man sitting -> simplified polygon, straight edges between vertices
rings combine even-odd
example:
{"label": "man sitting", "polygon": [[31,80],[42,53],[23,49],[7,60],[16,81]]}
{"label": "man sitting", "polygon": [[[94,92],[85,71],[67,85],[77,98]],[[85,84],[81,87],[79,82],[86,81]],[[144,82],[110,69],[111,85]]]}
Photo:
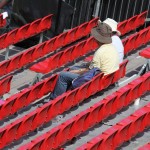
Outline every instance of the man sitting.
{"label": "man sitting", "polygon": [[66,72],[64,71],[59,74],[58,80],[55,87],[53,92],[50,95],[50,99],[54,99],[58,96],[67,91],[67,90],[71,85],[73,80],[83,74],[89,71],[90,69],[95,68],[99,68],[102,73],[103,71],[104,75],[106,75],[112,73],[119,69],[119,56],[117,50],[115,46],[113,46],[111,37],[112,35],[112,30],[110,26],[105,23],[99,23],[99,25],[91,30],[91,33],[94,38],[95,38],[99,45],[99,47],[97,51],[95,53],[92,62],[91,62],[89,67],[74,70],[66,71]]}

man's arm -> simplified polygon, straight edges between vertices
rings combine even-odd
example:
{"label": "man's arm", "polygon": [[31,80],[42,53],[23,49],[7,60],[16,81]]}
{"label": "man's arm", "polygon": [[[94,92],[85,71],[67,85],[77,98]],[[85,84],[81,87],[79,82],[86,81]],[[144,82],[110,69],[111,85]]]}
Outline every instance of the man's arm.
{"label": "man's arm", "polygon": [[100,50],[97,50],[94,55],[90,65],[89,68],[91,69],[95,67],[100,68],[101,68],[101,57]]}
{"label": "man's arm", "polygon": [[88,68],[82,68],[78,70],[71,70],[70,72],[82,75],[83,74],[89,70]]}

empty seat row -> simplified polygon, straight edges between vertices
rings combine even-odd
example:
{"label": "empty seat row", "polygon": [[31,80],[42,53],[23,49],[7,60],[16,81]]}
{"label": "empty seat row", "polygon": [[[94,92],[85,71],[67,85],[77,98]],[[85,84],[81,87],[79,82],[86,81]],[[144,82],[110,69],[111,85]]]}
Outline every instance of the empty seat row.
{"label": "empty seat row", "polygon": [[98,18],[95,18],[90,21],[83,24],[67,32],[65,32],[47,41],[37,45],[37,46],[29,48],[29,49],[13,57],[8,60],[6,60],[0,63],[0,76],[2,76],[11,72],[28,64],[41,57],[42,57],[47,54],[57,49],[57,48],[70,43],[77,40],[78,39],[89,34],[91,30],[94,26],[96,26]]}
{"label": "empty seat row", "polygon": [[[14,140],[18,139],[22,136],[27,134],[29,132],[34,130],[38,127],[49,121],[54,117],[55,117],[59,114],[61,114],[66,111],[70,109],[71,107],[76,106],[76,105],[92,95],[106,88],[117,81],[122,77],[125,75],[125,71],[126,65],[128,61],[126,60],[121,65],[119,70],[109,75],[107,75],[103,77],[103,74],[101,73],[96,76],[90,81],[86,83],[80,87],[71,91],[69,91],[56,98],[56,99],[45,104],[39,108],[31,112],[27,115],[17,120],[1,129],[0,130],[0,134],[3,133],[0,139],[1,142],[0,147],[1,148],[8,144]],[[23,107],[23,105],[29,105],[29,101],[31,104],[32,100],[31,102],[32,97],[30,96],[19,99],[15,101],[13,101],[13,104],[10,103],[9,109],[13,110],[12,114],[13,113],[19,108]],[[30,93],[27,95],[31,95],[34,97],[40,93],[40,92],[45,93],[47,87],[41,86],[41,83],[39,87],[38,85],[38,89],[30,90]],[[3,104],[3,112],[6,111],[5,109],[4,111],[4,105],[6,104]],[[10,113],[11,111],[10,110],[6,113]],[[16,103],[19,105],[14,105],[14,103]],[[12,136],[7,137],[7,135],[11,135]],[[7,111],[8,111],[8,104],[7,106]],[[51,90],[50,87],[49,90]]]}
{"label": "empty seat row", "polygon": [[[143,132],[146,128],[150,127],[150,116],[149,118],[150,112],[150,102],[149,104],[143,107],[132,114],[126,118],[119,122],[115,125],[105,131],[101,134],[97,136],[80,147],[75,150],[112,150],[114,150],[115,149],[125,142],[130,140],[131,138],[135,136],[139,133]],[[142,149],[145,150],[147,149]]]}
{"label": "empty seat row", "polygon": [[[25,145],[20,147],[19,150],[33,150],[35,149],[42,150],[43,148],[47,150],[50,149],[56,149],[68,141],[72,139],[90,128],[95,125],[109,116],[114,114],[120,110],[124,107],[127,106],[134,101],[134,100],[150,90],[150,86],[145,86],[150,84],[150,72],[133,81],[129,84],[119,89],[119,90],[100,101],[89,108],[85,110],[68,120],[63,123],[62,124],[55,127],[49,131],[33,140]],[[150,124],[150,120],[149,116],[150,112],[150,105],[148,105],[145,109],[133,114],[132,117],[134,121],[135,119],[135,127],[132,123],[132,127],[130,128],[130,132],[125,132],[122,128],[122,134],[117,136],[115,141],[120,141],[124,139],[129,140],[135,133],[141,131]],[[50,112],[48,111],[44,114],[50,115],[56,111],[61,110],[68,105],[71,105],[76,100],[77,96],[73,96],[74,98],[70,97],[69,104],[68,104],[68,100],[64,103],[61,99],[59,106],[57,101],[55,109]],[[89,85],[91,86],[84,85],[86,88],[80,93],[79,97],[83,97],[84,93],[89,94],[90,90],[93,90],[95,86],[96,87],[99,82],[99,81],[96,82]],[[110,148],[111,144],[107,143],[106,146],[109,146],[109,150],[114,148]],[[138,121],[140,118],[140,123],[142,122],[144,123],[138,125]],[[108,134],[112,134],[111,129],[108,133]],[[109,140],[112,137],[108,137],[108,141],[108,142],[112,140]],[[88,88],[90,89],[87,93],[86,89]],[[124,133],[128,134],[126,135],[128,136],[123,136]],[[43,117],[47,118],[43,113]],[[125,126],[120,125],[121,128]],[[129,121],[128,120],[127,118],[125,122]],[[105,148],[103,146],[102,150]],[[42,117],[38,117],[41,119]],[[127,123],[131,123],[130,121]]]}
{"label": "empty seat row", "polygon": [[123,39],[124,49],[124,53],[125,55],[132,51],[133,51],[139,47],[143,45],[144,45],[150,41],[150,26],[142,30],[137,33],[136,33],[128,38],[124,40]]}
{"label": "empty seat row", "polygon": [[119,23],[118,25],[118,29],[121,33],[123,35],[137,28],[145,23],[145,21],[148,11],[143,11],[145,12],[140,13],[142,14],[136,15],[132,17],[127,20],[125,20]]}
{"label": "empty seat row", "polygon": [[52,20],[52,16],[53,16],[51,13],[50,15],[43,17],[45,18],[38,19],[34,21],[31,23],[26,24],[23,26],[19,28],[14,29],[11,31],[0,36],[0,49],[2,49],[8,47],[8,46],[19,42],[30,37],[35,35],[48,29],[51,27]]}
{"label": "empty seat row", "polygon": [[150,142],[148,143],[143,146],[137,149],[140,150],[149,150],[150,148]]}

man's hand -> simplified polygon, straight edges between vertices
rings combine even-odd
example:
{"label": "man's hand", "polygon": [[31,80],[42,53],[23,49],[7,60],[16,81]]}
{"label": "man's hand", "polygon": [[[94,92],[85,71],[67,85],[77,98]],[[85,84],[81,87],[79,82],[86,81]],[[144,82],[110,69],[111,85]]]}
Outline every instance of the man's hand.
{"label": "man's hand", "polygon": [[88,68],[82,68],[78,70],[72,70],[68,71],[70,72],[82,75],[83,74],[89,70]]}

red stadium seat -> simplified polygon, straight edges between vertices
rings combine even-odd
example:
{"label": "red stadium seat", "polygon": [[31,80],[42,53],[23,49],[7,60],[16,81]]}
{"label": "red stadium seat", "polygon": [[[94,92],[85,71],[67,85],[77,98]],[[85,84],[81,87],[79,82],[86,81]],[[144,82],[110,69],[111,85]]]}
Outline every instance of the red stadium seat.
{"label": "red stadium seat", "polygon": [[[72,51],[74,50],[74,46],[70,46],[72,47],[69,47],[63,51],[63,53],[61,59],[61,64],[63,65],[70,62],[74,60],[72,56]],[[64,56],[64,57],[63,58],[63,56]]]}
{"label": "red stadium seat", "polygon": [[111,85],[112,82],[115,74],[115,72],[104,76],[102,79],[102,83],[101,87],[102,89],[106,88],[110,85]]}
{"label": "red stadium seat", "polygon": [[143,50],[139,52],[139,55],[147,59],[149,59],[150,57],[150,48],[147,48],[143,49]]}
{"label": "red stadium seat", "polygon": [[32,55],[32,59],[33,61],[38,59],[43,56],[44,51],[43,53],[43,51],[45,44],[46,43],[42,43],[38,45],[34,48],[34,51]]}
{"label": "red stadium seat", "polygon": [[29,114],[23,117],[25,118],[21,120],[20,118],[21,124],[18,129],[17,135],[17,139],[18,139],[27,133],[31,131],[32,127],[32,123],[36,115],[35,112],[36,111],[32,112]]}
{"label": "red stadium seat", "polygon": [[136,15],[128,19],[127,23],[124,30],[126,30],[126,32],[129,32],[136,29],[136,24],[135,23],[138,16],[139,15]]}
{"label": "red stadium seat", "polygon": [[117,82],[120,78],[124,77],[126,73],[126,68],[128,61],[129,60],[124,60],[120,65],[119,70],[117,70],[113,79],[113,83]]}
{"label": "red stadium seat", "polygon": [[[141,93],[144,93],[140,91],[143,80],[141,79],[139,79],[134,81],[130,83],[129,82],[129,86],[132,86],[131,91],[131,93],[132,99],[136,99],[142,95]],[[130,102],[130,101],[129,100],[129,102]]]}
{"label": "red stadium seat", "polygon": [[[117,100],[119,101],[115,101],[116,105],[116,109],[119,110],[121,109],[119,108],[121,108],[128,105],[128,101],[131,101],[131,97],[132,98],[130,93],[129,95],[131,88],[130,87],[132,86],[126,86],[121,88],[117,91]],[[128,97],[128,99],[125,98]]]}
{"label": "red stadium seat", "polygon": [[6,69],[7,69],[7,71],[8,73],[20,68],[20,64],[23,53],[20,54],[13,57],[12,58],[11,60],[10,58],[10,62]]}
{"label": "red stadium seat", "polygon": [[11,113],[12,115],[12,109],[14,101],[16,98],[16,96],[14,96],[9,99],[10,100],[5,101],[5,103],[1,105],[0,106],[1,109],[0,110],[1,114],[0,112],[0,118],[1,120],[6,117],[10,115]]}
{"label": "red stadium seat", "polygon": [[30,104],[31,103],[37,99],[39,99],[41,95],[40,96],[40,92],[44,84],[42,83],[44,82],[36,82],[38,83],[34,85],[30,88],[30,92],[28,96],[28,101],[25,102],[27,102],[26,105]]}
{"label": "red stadium seat", "polygon": [[27,35],[30,24],[27,24],[19,28],[16,34],[15,43],[17,43],[17,42],[25,39]]}
{"label": "red stadium seat", "polygon": [[92,28],[97,26],[98,20],[100,18],[94,18],[91,20],[90,21],[87,26],[85,30],[86,34],[90,34]]}
{"label": "red stadium seat", "polygon": [[44,55],[49,53],[55,50],[54,47],[54,42],[55,42],[57,38],[55,37],[53,38],[52,38],[43,44],[45,45],[43,51],[43,53]]}
{"label": "red stadium seat", "polygon": [[36,109],[36,114],[34,118],[34,121],[32,123],[32,129],[30,130],[34,130],[38,127],[39,127],[46,122],[47,116],[47,114],[49,107],[45,107],[43,108],[45,109],[41,108]]}
{"label": "red stadium seat", "polygon": [[46,29],[49,29],[51,27],[52,21],[52,16],[54,15],[51,14],[49,15],[44,17],[41,21],[39,26],[39,30],[42,31]]}
{"label": "red stadium seat", "polygon": [[[66,111],[70,109],[72,107],[77,105],[76,100],[76,95],[78,90],[76,89],[69,91],[68,93],[62,96],[64,98],[60,100],[62,101],[61,102],[60,113],[61,114]],[[69,107],[68,104],[68,99],[69,101]]]}
{"label": "red stadium seat", "polygon": [[14,95],[16,97],[14,98],[11,97],[7,99],[10,100],[13,102],[13,105],[11,109],[11,114],[13,114],[19,110],[24,107],[28,104],[27,101],[28,95],[29,97],[30,90],[28,89],[24,89],[26,90],[20,91],[22,92]]}
{"label": "red stadium seat", "polygon": [[5,43],[7,35],[7,33],[0,35],[0,41],[1,45],[0,43],[0,49],[6,48],[5,47]]}
{"label": "red stadium seat", "polygon": [[4,94],[9,92],[10,91],[10,87],[11,81],[13,76],[9,76],[1,80],[0,81],[0,96],[2,96]]}
{"label": "red stadium seat", "polygon": [[135,42],[138,36],[137,32],[136,34],[132,35],[134,36],[129,37],[129,38],[125,44],[124,47],[124,53],[126,54],[130,52],[135,49]]}
{"label": "red stadium seat", "polygon": [[68,31],[65,39],[65,45],[66,45],[74,41],[75,41],[76,37],[75,39],[76,36],[77,38],[76,33],[78,29],[78,27],[76,27]]}
{"label": "red stadium seat", "polygon": [[116,95],[115,94],[113,95],[108,96],[104,99],[105,101],[103,108],[102,118],[104,119],[108,117],[109,116],[114,113],[113,106],[114,100],[115,102]]}
{"label": "red stadium seat", "polygon": [[50,101],[49,104],[51,106],[48,112],[48,115],[47,120],[48,122],[50,118],[51,119],[55,117],[60,114],[63,109],[62,106],[62,104],[65,98],[66,94],[65,92],[62,96],[61,94],[58,98],[57,97],[55,101],[51,103]]}
{"label": "red stadium seat", "polygon": [[72,51],[71,60],[74,60],[80,57],[80,56],[84,56],[82,55],[82,51],[84,48],[84,44],[85,46],[86,41],[82,41],[84,42],[81,42],[74,46],[74,49]]}
{"label": "red stadium seat", "polygon": [[22,63],[18,64],[21,66],[19,67],[22,67],[33,61],[33,56],[32,58],[33,54],[33,53],[36,48],[34,47],[32,47],[30,48],[24,52],[23,52],[20,62]]}
{"label": "red stadium seat", "polygon": [[145,11],[140,14],[138,16],[135,23],[136,25],[136,27],[138,27],[144,24],[145,22],[145,21],[148,11]]}
{"label": "red stadium seat", "polygon": [[[74,117],[72,118],[71,119],[72,125],[70,131],[70,133],[68,139],[72,139],[76,136],[74,135],[79,135],[80,134],[84,131],[85,119],[87,119],[88,113],[85,111],[82,112]],[[54,148],[56,148],[59,146],[57,145],[58,146]],[[70,120],[67,121],[70,122]],[[80,126],[77,126],[78,125]]]}
{"label": "red stadium seat", "polygon": [[55,128],[51,130],[51,131],[46,133],[45,137],[39,137],[42,139],[39,139],[43,141],[41,145],[39,150],[42,150],[43,148],[43,146],[46,150],[51,149],[53,149],[53,146],[55,142],[54,137],[58,134],[59,130],[56,126]]}
{"label": "red stadium seat", "polygon": [[146,37],[148,33],[148,29],[147,28],[142,30],[138,33],[138,36],[135,42],[135,49],[145,44],[146,44]]}
{"label": "red stadium seat", "polygon": [[18,28],[16,29],[11,30],[13,31],[8,32],[8,33],[6,37],[5,43],[5,47],[9,47],[7,46],[11,45],[15,43],[15,40],[17,36]]}
{"label": "red stadium seat", "polygon": [[148,143],[143,146],[137,149],[140,150],[149,150],[150,148],[150,142]]}
{"label": "red stadium seat", "polygon": [[149,42],[150,40],[150,27],[146,28],[148,29],[148,33],[146,35],[145,39],[145,43]]}
{"label": "red stadium seat", "polygon": [[60,47],[65,46],[65,39],[68,33],[66,32],[63,33],[58,35],[58,36],[53,44],[54,45],[54,49],[58,49]]}
{"label": "red stadium seat", "polygon": [[39,97],[43,97],[42,96],[47,94],[52,91],[53,91],[54,88],[58,77],[58,75],[57,74],[53,75],[53,76],[49,78],[44,80],[44,82],[43,80],[44,84],[41,89],[39,93]]}
{"label": "red stadium seat", "polygon": [[[90,84],[88,89],[87,96],[88,97],[95,94],[96,93],[101,90],[102,90],[102,79],[103,81],[102,77],[103,79],[103,73],[101,73],[97,75],[91,80],[92,81],[88,84]],[[94,84],[94,89],[92,85],[92,84]]]}
{"label": "red stadium seat", "polygon": [[125,20],[119,23],[117,29],[118,27],[118,29],[121,33],[121,35],[123,35],[127,33],[127,31],[125,27],[126,27],[128,20]]}
{"label": "red stadium seat", "polygon": [[30,25],[27,31],[26,36],[27,37],[31,37],[29,36],[34,35],[40,32],[39,25],[40,27],[41,19],[36,19],[38,20],[33,21]]}
{"label": "red stadium seat", "polygon": [[85,36],[89,33],[85,32],[87,31],[85,30],[89,23],[87,22],[86,22],[82,24],[78,27],[76,34],[76,35],[78,38],[81,34],[82,32],[83,36]]}
{"label": "red stadium seat", "polygon": [[[1,128],[0,131],[0,141],[1,145],[0,143],[0,148],[4,147],[7,143],[7,138],[5,132],[6,134],[6,128]],[[4,135],[6,136],[3,136]]]}
{"label": "red stadium seat", "polygon": [[[56,136],[58,140],[55,140],[54,144],[53,148],[54,147],[55,150],[55,146],[57,148],[61,142],[63,144],[66,138],[67,139],[68,139],[70,134],[70,130],[72,126],[73,122],[72,121],[74,120],[70,120],[68,121],[64,122],[66,123],[61,124],[60,130],[59,131],[57,135]],[[62,133],[64,135],[62,139]]]}
{"label": "red stadium seat", "polygon": [[1,62],[0,63],[0,76],[2,76],[8,73],[8,70],[7,69],[10,64],[11,60],[6,60]]}

